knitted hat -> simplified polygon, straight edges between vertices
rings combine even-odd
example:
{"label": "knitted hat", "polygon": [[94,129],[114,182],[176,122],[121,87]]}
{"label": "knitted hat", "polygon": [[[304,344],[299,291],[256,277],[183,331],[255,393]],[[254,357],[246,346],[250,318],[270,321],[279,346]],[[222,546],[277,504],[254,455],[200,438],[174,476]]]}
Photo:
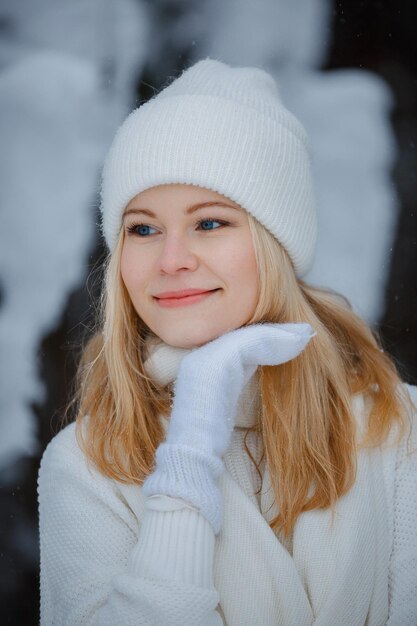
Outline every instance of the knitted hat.
{"label": "knitted hat", "polygon": [[132,198],[143,190],[160,184],[175,183],[192,184],[213,190],[237,203],[251,214],[270,231],[287,251],[299,277],[306,273],[312,264],[316,239],[316,219],[308,140],[303,125],[282,105],[274,78],[264,70],[254,67],[231,67],[219,61],[207,58],[197,62],[152,98],[131,113],[117,131],[104,165],[101,194],[102,230],[110,250],[114,249],[121,228],[123,211]]}

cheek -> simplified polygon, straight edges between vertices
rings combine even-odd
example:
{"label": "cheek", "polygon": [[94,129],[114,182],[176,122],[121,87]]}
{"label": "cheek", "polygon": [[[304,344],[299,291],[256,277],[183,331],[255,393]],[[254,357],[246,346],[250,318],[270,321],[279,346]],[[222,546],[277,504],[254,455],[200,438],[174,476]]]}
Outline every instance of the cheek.
{"label": "cheek", "polygon": [[122,279],[125,285],[128,290],[130,289],[131,279],[131,275],[132,273],[131,268],[132,264],[129,260],[129,254],[124,247],[120,260],[120,271]]}
{"label": "cheek", "polygon": [[250,241],[245,241],[243,245],[229,249],[228,262],[222,264],[222,266],[230,286],[233,286],[235,290],[257,293],[259,284],[258,271],[255,253],[251,239]]}
{"label": "cheek", "polygon": [[123,249],[120,262],[120,270],[122,279],[128,291],[131,293],[138,290],[146,281],[146,267],[144,264],[142,259],[137,256],[131,248],[127,246]]}

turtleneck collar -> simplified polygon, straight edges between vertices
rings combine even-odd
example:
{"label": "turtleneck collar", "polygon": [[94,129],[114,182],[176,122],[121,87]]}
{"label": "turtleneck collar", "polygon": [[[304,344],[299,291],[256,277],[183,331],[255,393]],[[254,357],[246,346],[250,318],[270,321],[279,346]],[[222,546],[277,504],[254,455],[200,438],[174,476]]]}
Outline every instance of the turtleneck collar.
{"label": "turtleneck collar", "polygon": [[[146,373],[160,384],[164,386],[173,382],[177,377],[181,361],[192,349],[174,347],[166,343],[157,337],[149,337],[146,341],[146,358],[144,365]],[[238,408],[235,425],[239,427],[249,427],[255,424],[260,407],[259,401],[260,399],[258,379],[256,373],[246,385],[239,398],[238,404]]]}

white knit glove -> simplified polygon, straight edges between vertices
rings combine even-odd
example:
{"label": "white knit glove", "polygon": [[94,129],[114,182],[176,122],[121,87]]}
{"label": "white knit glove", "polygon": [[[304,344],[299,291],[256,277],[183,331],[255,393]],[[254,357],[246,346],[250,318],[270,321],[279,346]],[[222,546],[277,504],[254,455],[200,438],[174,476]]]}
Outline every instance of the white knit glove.
{"label": "white knit glove", "polygon": [[174,401],[165,441],[156,450],[156,469],[144,482],[142,490],[145,495],[163,494],[181,498],[196,506],[212,525],[215,533],[219,532],[223,516],[223,498],[217,481],[224,469],[222,457],[229,446],[234,425],[239,396],[244,387],[253,375],[259,365],[279,365],[296,357],[305,347],[314,334],[309,324],[282,324],[263,323],[246,326],[229,332],[193,350],[182,359],[174,388]]}

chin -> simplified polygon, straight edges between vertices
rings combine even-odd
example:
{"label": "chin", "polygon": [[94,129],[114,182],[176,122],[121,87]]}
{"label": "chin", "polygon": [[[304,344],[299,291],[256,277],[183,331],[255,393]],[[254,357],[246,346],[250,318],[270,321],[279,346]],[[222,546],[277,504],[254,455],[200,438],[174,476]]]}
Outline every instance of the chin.
{"label": "chin", "polygon": [[163,341],[171,346],[186,349],[191,349],[199,347],[220,336],[227,331],[219,330],[210,332],[205,329],[201,333],[196,330],[191,334],[188,332],[181,333],[181,332],[162,334],[160,336]]}

